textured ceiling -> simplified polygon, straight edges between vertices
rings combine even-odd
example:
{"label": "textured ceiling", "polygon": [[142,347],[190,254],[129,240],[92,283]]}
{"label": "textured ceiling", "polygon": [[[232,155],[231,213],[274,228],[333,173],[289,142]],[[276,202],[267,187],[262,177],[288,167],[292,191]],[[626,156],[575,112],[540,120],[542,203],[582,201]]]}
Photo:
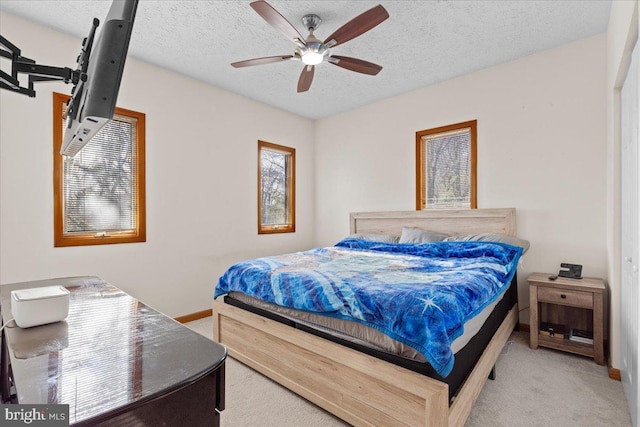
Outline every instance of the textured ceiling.
{"label": "textured ceiling", "polygon": [[[297,94],[296,86],[303,64],[293,61],[236,69],[230,66],[231,62],[258,57],[292,54],[296,46],[268,24],[249,6],[250,1],[140,0],[129,51],[131,56],[297,114],[314,119],[325,117],[402,93],[538,52],[606,31],[611,1],[536,1],[492,1],[292,1],[272,0],[268,1],[306,37],[301,19],[304,14],[315,13],[323,19],[315,35],[321,40],[352,18],[380,3],[388,10],[390,18],[375,28],[359,37],[332,49],[332,54],[356,57],[382,65],[384,69],[376,76],[363,75],[324,63],[316,67],[315,77],[309,92]],[[111,1],[52,1],[0,0],[0,11],[13,14],[81,38],[87,35],[92,17],[105,18]],[[47,64],[74,67],[74,64]],[[10,40],[19,47],[21,40]]]}

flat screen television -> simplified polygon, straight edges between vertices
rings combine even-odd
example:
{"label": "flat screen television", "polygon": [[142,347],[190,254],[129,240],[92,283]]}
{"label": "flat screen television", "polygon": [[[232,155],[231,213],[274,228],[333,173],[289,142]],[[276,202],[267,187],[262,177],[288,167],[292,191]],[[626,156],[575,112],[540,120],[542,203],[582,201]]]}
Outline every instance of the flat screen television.
{"label": "flat screen television", "polygon": [[112,4],[95,43],[92,39],[96,24],[95,20],[89,39],[85,39],[82,53],[89,56],[83,59],[86,67],[86,79],[81,79],[73,88],[65,119],[65,129],[60,154],[67,156],[73,156],[79,152],[105,124],[111,120],[115,110],[118,93],[126,59],[135,16],[139,0],[113,0]]}

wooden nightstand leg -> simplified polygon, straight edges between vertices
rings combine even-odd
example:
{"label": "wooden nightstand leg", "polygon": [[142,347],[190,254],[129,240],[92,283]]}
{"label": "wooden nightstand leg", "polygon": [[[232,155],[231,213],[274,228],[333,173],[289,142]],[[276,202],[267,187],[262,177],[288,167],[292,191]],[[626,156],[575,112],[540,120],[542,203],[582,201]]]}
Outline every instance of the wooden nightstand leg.
{"label": "wooden nightstand leg", "polygon": [[529,288],[530,292],[530,348],[535,350],[538,346],[539,317],[538,309],[537,292],[537,286],[531,284]]}
{"label": "wooden nightstand leg", "polygon": [[600,365],[604,365],[604,345],[603,347],[604,339],[603,332],[604,324],[603,297],[602,293],[594,293],[593,322],[594,357],[595,362]]}

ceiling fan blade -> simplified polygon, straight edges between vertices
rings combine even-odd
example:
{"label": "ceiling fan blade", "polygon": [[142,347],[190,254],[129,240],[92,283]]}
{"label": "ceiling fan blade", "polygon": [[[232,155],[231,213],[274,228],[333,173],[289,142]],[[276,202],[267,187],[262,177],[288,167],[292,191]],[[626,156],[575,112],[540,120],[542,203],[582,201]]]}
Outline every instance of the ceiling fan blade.
{"label": "ceiling fan blade", "polygon": [[[365,74],[372,75],[377,75],[381,71],[383,67],[379,65],[366,61],[360,59],[342,56],[332,55],[329,60],[329,62],[340,67],[353,71]],[[332,59],[336,59],[338,61],[333,61]]]}
{"label": "ceiling fan blade", "polygon": [[310,87],[313,80],[315,67],[312,65],[306,65],[303,69],[298,82],[297,91],[299,93],[308,91]]}
{"label": "ceiling fan blade", "polygon": [[291,23],[269,4],[265,1],[256,1],[249,4],[265,21],[285,35],[288,38],[295,42],[298,41],[304,45],[304,39]]}
{"label": "ceiling fan blade", "polygon": [[258,58],[240,61],[232,63],[231,65],[236,68],[274,63],[289,60],[294,57],[291,55],[282,55],[280,56],[275,56]]}
{"label": "ceiling fan blade", "polygon": [[334,40],[336,41],[330,47],[344,43],[370,30],[388,18],[389,14],[381,4],[356,17],[338,29],[326,39],[324,43],[326,44]]}

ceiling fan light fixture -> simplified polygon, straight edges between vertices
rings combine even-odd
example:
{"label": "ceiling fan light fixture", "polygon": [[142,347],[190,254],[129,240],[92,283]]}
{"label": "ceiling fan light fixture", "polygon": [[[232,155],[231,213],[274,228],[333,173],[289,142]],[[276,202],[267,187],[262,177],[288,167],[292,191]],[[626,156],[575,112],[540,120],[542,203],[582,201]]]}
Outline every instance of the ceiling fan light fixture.
{"label": "ceiling fan light fixture", "polygon": [[312,51],[308,51],[304,53],[303,53],[301,58],[302,62],[306,65],[315,65],[320,64],[322,61],[323,63],[324,55],[317,52]]}
{"label": "ceiling fan light fixture", "polygon": [[232,63],[231,65],[236,68],[293,60],[300,61],[305,65],[300,76],[297,89],[298,93],[308,91],[313,80],[315,65],[326,62],[336,65],[347,70],[370,75],[376,75],[383,67],[360,59],[341,56],[332,56],[330,51],[333,47],[346,42],[361,35],[375,27],[390,16],[381,4],[374,7],[352,19],[337,30],[323,41],[314,36],[314,31],[322,21],[318,15],[310,14],[303,16],[302,21],[309,34],[305,39],[288,20],[264,0],[257,0],[250,3],[251,7],[269,24],[295,43],[297,47],[293,55],[285,55],[257,58]]}

